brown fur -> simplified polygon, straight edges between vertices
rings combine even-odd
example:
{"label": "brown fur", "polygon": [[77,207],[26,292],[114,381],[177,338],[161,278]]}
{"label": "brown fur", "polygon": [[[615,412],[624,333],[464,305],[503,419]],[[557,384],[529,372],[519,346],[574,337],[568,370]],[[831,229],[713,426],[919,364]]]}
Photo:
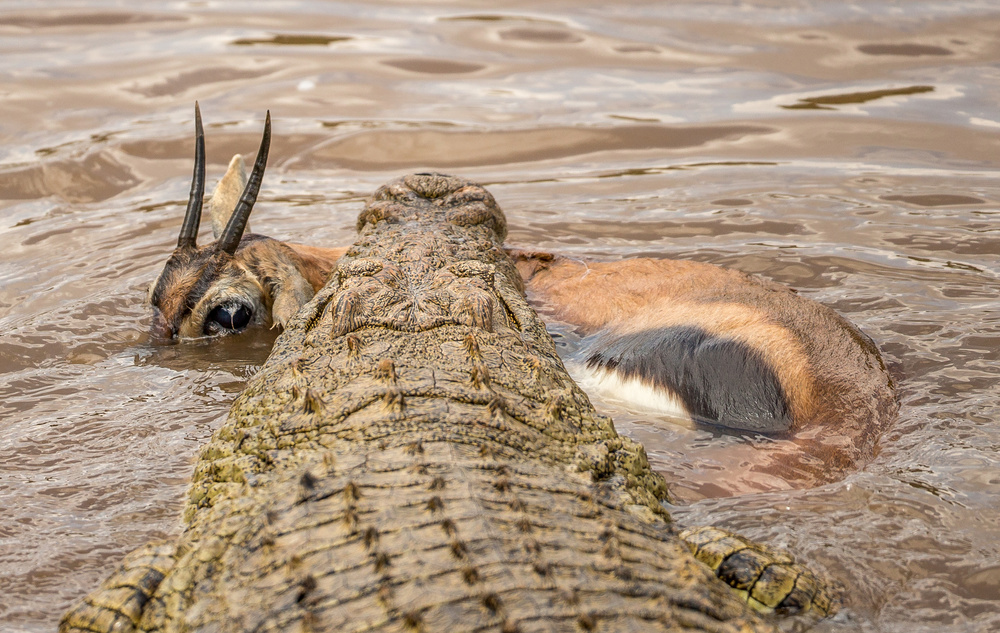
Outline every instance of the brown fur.
{"label": "brown fur", "polygon": [[214,252],[214,243],[190,253],[177,252],[171,257],[151,293],[150,302],[156,309],[153,329],[161,337],[195,338],[204,335],[205,321],[213,308],[230,300],[237,300],[251,309],[253,316],[251,324],[261,326],[283,326],[325,283],[339,258],[346,249],[324,249],[283,243],[263,236],[246,235],[233,257]]}
{"label": "brown fur", "polygon": [[158,338],[169,338],[177,331],[186,311],[187,298],[200,278],[203,266],[190,266],[186,258],[180,258],[176,252],[168,261],[162,273],[150,288],[148,301],[154,309],[153,323],[151,329]]}
{"label": "brown fur", "polygon": [[[691,325],[718,336],[736,340],[758,351],[775,373],[785,392],[794,420],[790,438],[756,446],[729,447],[719,458],[727,463],[724,481],[714,478],[704,485],[714,496],[723,489],[730,494],[788,486],[787,481],[817,483],[835,478],[871,458],[875,443],[896,409],[892,386],[875,346],[855,327],[827,307],[802,298],[783,286],[740,272],[690,261],[640,259],[586,263],[549,254],[511,249],[531,300],[554,317],[577,327],[583,336],[597,333],[628,334],[656,328]],[[201,336],[211,301],[250,287],[260,288],[260,298],[254,309],[271,312],[277,294],[296,276],[309,286],[300,285],[299,306],[326,282],[345,250],[281,243],[261,236],[247,236],[232,262],[221,268],[213,285],[174,331],[183,336]],[[183,310],[187,295],[198,285],[198,276],[212,267],[188,262],[185,269],[165,270],[166,290],[158,309],[170,320]],[[288,308],[265,323],[282,324],[290,316]]]}
{"label": "brown fur", "polygon": [[630,334],[663,327],[691,325],[717,336],[735,340],[757,350],[775,372],[786,393],[793,416],[800,423],[813,417],[816,398],[812,365],[799,338],[779,321],[781,316],[815,306],[785,288],[742,273],[696,262],[672,260],[633,259],[616,262],[581,262],[560,257],[542,261],[534,258],[517,262],[531,292],[551,308],[557,318],[577,326],[585,336],[600,331],[617,335]]}
{"label": "brown fur", "polygon": [[[543,253],[510,249],[530,298],[553,316],[578,328],[582,334],[628,335],[667,327],[690,326],[753,349],[773,372],[781,386],[793,420],[790,439],[772,443],[762,452],[753,447],[740,461],[748,470],[730,488],[736,492],[745,480],[754,486],[776,475],[785,479],[821,481],[857,465],[873,453],[876,441],[897,408],[893,388],[876,347],[864,334],[830,309],[800,297],[786,287],[743,273],[689,261],[641,259],[587,263]],[[217,305],[236,300],[253,310],[251,325],[282,326],[326,283],[347,248],[332,249],[280,242],[263,236],[246,234],[233,256],[214,250],[213,246],[177,248],[149,295],[155,309],[153,331],[162,336],[203,337],[207,317]],[[241,156],[236,155],[209,202],[213,226],[224,226],[247,180]]]}
{"label": "brown fur", "polygon": [[[160,338],[192,338],[205,335],[205,321],[214,308],[230,301],[237,301],[252,311],[251,326],[283,326],[326,282],[335,265],[346,249],[329,249],[285,243],[250,233],[248,224],[241,242],[232,256],[216,251],[214,243],[203,247],[180,247],[173,253],[156,283],[151,287],[149,301],[154,308],[153,333]],[[208,203],[211,224],[216,238],[222,233],[248,181],[243,157],[237,153],[231,160],[226,172],[217,185]]]}
{"label": "brown fur", "polygon": [[673,325],[690,325],[720,336],[737,340],[759,351],[776,373],[788,397],[795,420],[789,439],[738,449],[744,454],[738,458],[730,448],[725,464],[738,464],[747,471],[741,475],[726,468],[724,480],[714,479],[711,486],[724,487],[730,494],[773,487],[788,487],[781,480],[814,483],[832,480],[872,457],[877,437],[884,431],[897,409],[893,386],[876,347],[862,332],[829,308],[799,296],[786,287],[743,273],[697,262],[670,260],[634,259],[615,262],[583,262],[561,257],[537,257],[522,252],[516,260],[532,301],[558,319],[577,327],[582,335],[601,333],[624,334]]}
{"label": "brown fur", "polygon": [[336,261],[346,253],[347,248],[324,248],[290,243],[286,245],[298,256],[298,270],[316,291],[323,287],[335,267]]}

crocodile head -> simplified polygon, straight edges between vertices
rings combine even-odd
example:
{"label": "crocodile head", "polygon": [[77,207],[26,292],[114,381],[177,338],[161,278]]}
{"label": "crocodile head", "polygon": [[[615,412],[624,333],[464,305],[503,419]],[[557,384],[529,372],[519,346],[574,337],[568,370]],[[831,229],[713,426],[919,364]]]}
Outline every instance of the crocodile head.
{"label": "crocodile head", "polygon": [[378,188],[358,218],[358,239],[339,263],[329,291],[334,292],[324,312],[333,320],[332,333],[338,336],[369,325],[400,331],[419,331],[449,324],[471,325],[492,331],[495,325],[510,321],[498,300],[497,283],[523,291],[520,275],[501,247],[506,233],[506,218],[491,194],[480,185],[458,177],[434,173],[419,173],[405,176]]}

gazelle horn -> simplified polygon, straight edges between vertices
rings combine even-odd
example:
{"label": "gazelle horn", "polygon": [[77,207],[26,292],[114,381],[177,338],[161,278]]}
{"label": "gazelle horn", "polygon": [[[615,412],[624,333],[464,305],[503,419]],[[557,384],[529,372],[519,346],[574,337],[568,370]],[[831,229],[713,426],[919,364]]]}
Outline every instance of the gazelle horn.
{"label": "gazelle horn", "polygon": [[238,247],[261,186],[263,175],[267,160],[271,133],[270,115],[268,110],[263,136],[252,171],[240,199],[216,245],[216,249],[233,255]]}
{"label": "gazelle horn", "polygon": [[204,194],[205,180],[205,150],[204,133],[199,105],[196,101],[195,113],[196,135],[195,162],[189,199],[184,221],[181,228],[177,244],[178,248],[195,247],[197,235],[199,228]]}

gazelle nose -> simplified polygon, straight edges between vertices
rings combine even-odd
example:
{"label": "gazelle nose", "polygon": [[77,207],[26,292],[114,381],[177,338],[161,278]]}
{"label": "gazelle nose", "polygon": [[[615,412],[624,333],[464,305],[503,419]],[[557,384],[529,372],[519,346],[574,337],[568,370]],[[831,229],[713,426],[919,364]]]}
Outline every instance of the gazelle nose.
{"label": "gazelle nose", "polygon": [[174,333],[172,328],[160,311],[160,310],[154,307],[153,312],[153,317],[149,332],[152,338],[162,340],[168,340],[172,339]]}

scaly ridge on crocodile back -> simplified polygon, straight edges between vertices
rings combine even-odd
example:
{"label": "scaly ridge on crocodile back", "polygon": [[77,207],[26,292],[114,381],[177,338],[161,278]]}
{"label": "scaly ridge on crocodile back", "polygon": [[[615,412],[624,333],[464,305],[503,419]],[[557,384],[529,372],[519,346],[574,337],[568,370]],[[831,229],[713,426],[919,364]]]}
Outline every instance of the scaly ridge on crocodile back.
{"label": "scaly ridge on crocodile back", "polygon": [[[458,178],[417,173],[380,188],[359,218],[359,236],[328,285],[289,322],[269,359],[235,403],[228,419],[201,452],[184,515],[186,528],[175,545],[126,559],[126,566],[64,617],[62,631],[108,631],[113,630],[174,631],[627,631],[648,630],[757,631],[773,629],[689,553],[662,508],[667,486],[650,468],[641,446],[617,434],[609,418],[598,415],[564,368],[542,322],[524,300],[519,273],[501,247],[506,232],[504,216],[486,189]],[[130,579],[150,586],[140,607],[127,612],[116,596]],[[172,565],[153,555],[172,551]]]}

